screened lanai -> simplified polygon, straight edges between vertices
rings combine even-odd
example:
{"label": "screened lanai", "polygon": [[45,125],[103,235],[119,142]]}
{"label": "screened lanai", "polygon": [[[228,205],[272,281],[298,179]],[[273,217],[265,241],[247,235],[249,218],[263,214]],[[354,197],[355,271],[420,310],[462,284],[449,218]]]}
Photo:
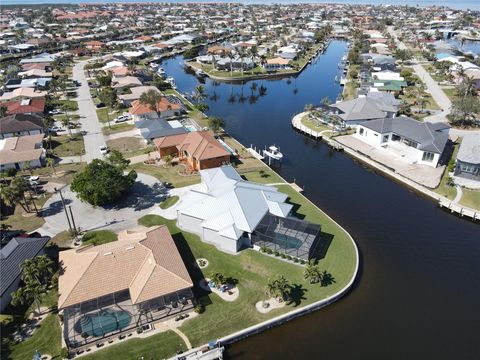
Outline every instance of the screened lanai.
{"label": "screened lanai", "polygon": [[265,247],[278,252],[307,260],[315,256],[315,250],[318,245],[321,232],[321,226],[310,222],[290,217],[284,218],[276,216],[271,214],[267,214],[258,225],[252,235],[252,243],[257,246],[261,247]]}

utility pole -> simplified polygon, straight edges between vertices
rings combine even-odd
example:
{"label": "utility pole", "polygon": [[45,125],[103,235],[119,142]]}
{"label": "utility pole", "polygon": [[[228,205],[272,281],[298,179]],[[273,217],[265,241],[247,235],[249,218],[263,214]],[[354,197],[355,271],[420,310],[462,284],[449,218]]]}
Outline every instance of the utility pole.
{"label": "utility pole", "polygon": [[61,193],[61,189],[54,188],[54,191],[59,193],[60,195],[63,207],[67,220],[70,231],[72,231],[72,227],[71,224],[66,207],[62,192]]}
{"label": "utility pole", "polygon": [[70,205],[69,208],[71,219],[75,233],[75,237],[77,234],[77,230],[73,215],[72,209]]}

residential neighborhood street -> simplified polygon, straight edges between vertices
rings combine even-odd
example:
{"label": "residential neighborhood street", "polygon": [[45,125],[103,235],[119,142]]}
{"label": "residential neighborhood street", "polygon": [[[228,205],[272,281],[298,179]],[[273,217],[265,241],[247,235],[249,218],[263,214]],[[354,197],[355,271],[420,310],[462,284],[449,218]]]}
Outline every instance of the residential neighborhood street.
{"label": "residential neighborhood street", "polygon": [[85,75],[84,68],[88,61],[80,61],[73,66],[73,80],[78,82],[82,85],[77,89],[78,96],[77,100],[79,109],[78,112],[82,129],[85,133],[84,137],[85,149],[85,155],[83,158],[86,162],[90,162],[96,158],[103,158],[103,156],[100,152],[100,147],[106,144],[103,136],[101,124],[98,119],[95,105],[91,97],[87,80]]}

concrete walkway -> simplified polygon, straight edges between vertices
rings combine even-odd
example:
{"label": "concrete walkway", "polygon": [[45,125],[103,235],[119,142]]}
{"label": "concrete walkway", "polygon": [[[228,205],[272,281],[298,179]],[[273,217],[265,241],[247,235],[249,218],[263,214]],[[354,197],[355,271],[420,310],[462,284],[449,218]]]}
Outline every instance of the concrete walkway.
{"label": "concrete walkway", "polygon": [[463,194],[461,186],[457,185],[455,185],[456,191],[456,197],[451,201],[454,203],[458,203],[461,199]]}
{"label": "concrete walkway", "polygon": [[78,113],[80,117],[79,121],[82,127],[82,130],[86,132],[84,136],[85,149],[86,155],[83,157],[86,162],[90,162],[96,158],[103,158],[103,156],[100,152],[100,147],[106,144],[102,131],[102,126],[98,119],[95,106],[91,96],[84,70],[84,66],[89,62],[86,59],[75,64],[72,71],[73,79],[81,83],[81,85],[77,90],[78,95],[77,100],[79,109]]}

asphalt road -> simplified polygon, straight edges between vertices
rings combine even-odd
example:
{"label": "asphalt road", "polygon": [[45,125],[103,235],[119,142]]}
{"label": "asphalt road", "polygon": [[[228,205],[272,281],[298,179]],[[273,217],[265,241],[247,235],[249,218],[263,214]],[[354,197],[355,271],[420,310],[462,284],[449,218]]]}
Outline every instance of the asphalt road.
{"label": "asphalt road", "polygon": [[78,111],[80,118],[81,127],[84,132],[85,154],[83,159],[89,162],[96,158],[103,158],[103,156],[100,152],[100,147],[106,144],[102,131],[102,126],[97,117],[96,108],[91,96],[84,70],[84,67],[89,61],[82,61],[75,64],[73,68],[73,79],[81,83],[81,85],[77,90],[78,97],[77,98],[79,110]]}

